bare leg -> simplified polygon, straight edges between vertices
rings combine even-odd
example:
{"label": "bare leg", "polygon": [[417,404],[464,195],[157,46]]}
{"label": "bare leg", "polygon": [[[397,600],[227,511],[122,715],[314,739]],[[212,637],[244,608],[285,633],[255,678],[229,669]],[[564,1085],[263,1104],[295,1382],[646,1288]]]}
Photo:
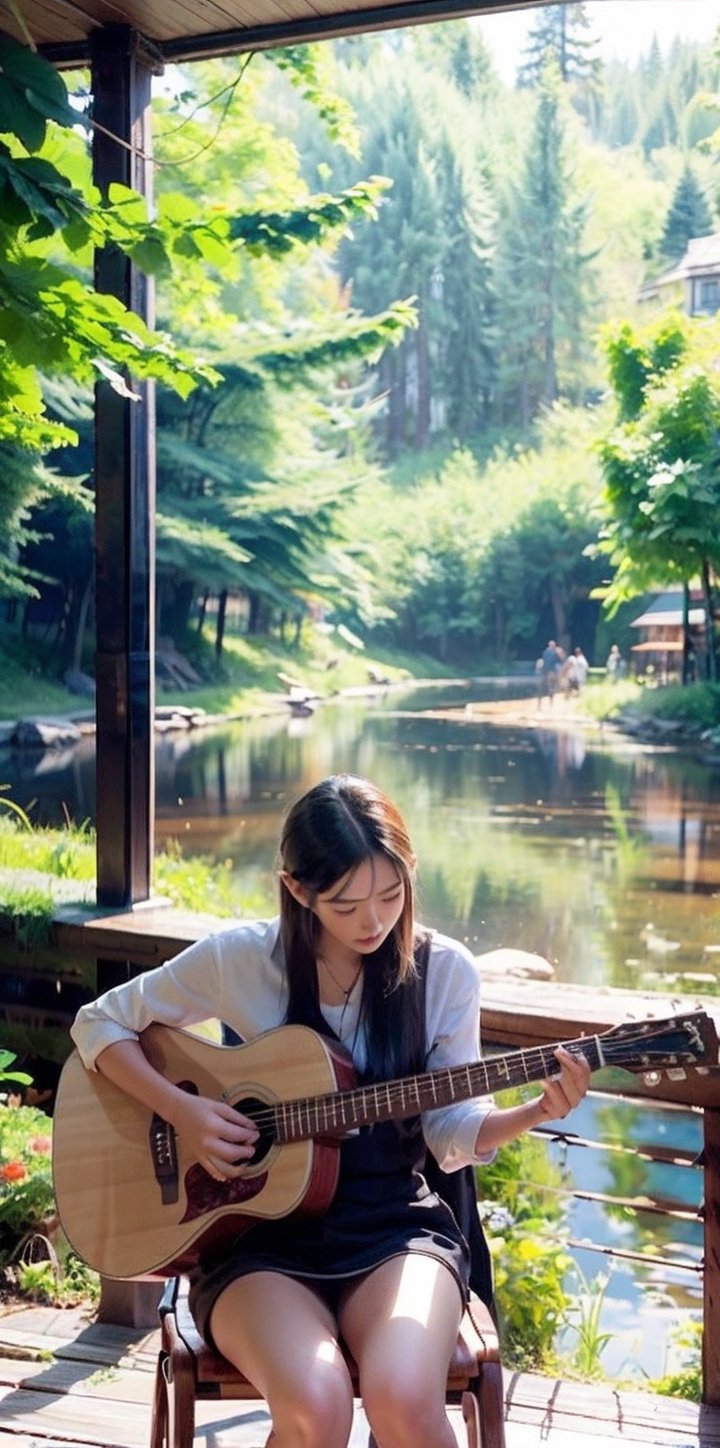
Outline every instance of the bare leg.
{"label": "bare leg", "polygon": [[268,1403],[273,1423],[272,1448],[346,1448],[352,1427],[353,1399],[351,1382],[337,1339],[337,1326],[330,1310],[309,1287],[277,1272],[255,1272],[230,1283],[217,1300],[210,1320],[211,1333],[220,1351],[249,1378]]}
{"label": "bare leg", "polygon": [[463,1309],[458,1285],[449,1269],[428,1255],[408,1254],[383,1264],[348,1291],[339,1310],[340,1330],[359,1366],[361,1394],[368,1419],[380,1448],[415,1448],[420,1440],[425,1448],[456,1448],[456,1440],[444,1409],[448,1365],[456,1340]]}

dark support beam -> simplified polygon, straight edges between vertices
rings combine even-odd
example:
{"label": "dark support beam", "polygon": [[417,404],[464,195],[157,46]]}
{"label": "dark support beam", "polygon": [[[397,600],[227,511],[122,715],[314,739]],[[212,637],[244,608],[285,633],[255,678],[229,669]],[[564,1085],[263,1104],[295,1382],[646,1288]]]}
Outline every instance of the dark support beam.
{"label": "dark support beam", "polygon": [[[556,0],[389,0],[390,3],[361,5],[358,9],[307,13],[300,18],[289,17],[279,20],[213,30],[209,23],[207,29],[195,35],[162,33],[159,29],[158,42],[168,63],[237,54],[413,25],[487,14],[526,9],[553,4]],[[40,47],[42,54],[59,68],[71,68],[86,63],[90,43],[85,36],[73,41],[49,42]]]}
{"label": "dark support beam", "polygon": [[[98,904],[122,908],[150,897],[154,819],[153,725],[154,709],[154,601],[155,417],[153,384],[129,382],[137,401],[103,381],[97,385],[95,413],[97,680],[97,864]],[[94,136],[93,154],[95,182],[104,194],[112,183],[122,183],[151,199],[151,77],[159,69],[157,52],[132,29],[120,25],[95,31],[91,43]],[[117,297],[152,326],[153,302],[150,282],[120,251],[108,248],[96,256],[95,279],[97,290]]]}

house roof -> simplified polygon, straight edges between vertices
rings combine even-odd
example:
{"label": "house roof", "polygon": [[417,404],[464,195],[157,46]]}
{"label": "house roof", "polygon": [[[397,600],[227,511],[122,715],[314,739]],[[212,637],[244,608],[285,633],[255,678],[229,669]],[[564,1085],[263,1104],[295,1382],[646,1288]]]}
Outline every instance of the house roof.
{"label": "house roof", "polygon": [[[641,615],[631,621],[630,627],[637,628],[655,626],[681,627],[683,618],[683,606],[682,589],[669,589],[657,594]],[[691,605],[689,611],[689,625],[702,625],[705,620],[705,609],[703,604],[698,602],[691,590]]]}
{"label": "house roof", "polygon": [[720,231],[709,235],[690,239],[685,253],[681,260],[671,268],[645,283],[638,293],[642,299],[654,296],[660,288],[698,277],[720,275]]}
{"label": "house roof", "polygon": [[[529,8],[530,0],[289,0],[148,0],[146,0],[22,0],[21,6],[4,6],[2,26],[23,44],[31,40],[50,60],[61,66],[85,64],[89,58],[89,37],[96,28],[111,25],[127,25],[156,44],[164,61],[178,61],[266,48],[304,41],[470,15]],[[536,5],[550,4],[550,0],[533,0]]]}

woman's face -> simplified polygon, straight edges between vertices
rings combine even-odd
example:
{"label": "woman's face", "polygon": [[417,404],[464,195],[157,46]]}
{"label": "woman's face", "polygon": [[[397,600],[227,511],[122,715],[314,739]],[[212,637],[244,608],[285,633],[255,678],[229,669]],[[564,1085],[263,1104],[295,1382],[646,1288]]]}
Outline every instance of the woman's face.
{"label": "woman's face", "polygon": [[330,956],[330,961],[369,954],[377,950],[393,929],[401,915],[405,899],[404,882],[395,864],[383,855],[378,854],[367,858],[355,869],[340,877],[330,889],[315,898],[312,907],[321,927],[319,949]]}

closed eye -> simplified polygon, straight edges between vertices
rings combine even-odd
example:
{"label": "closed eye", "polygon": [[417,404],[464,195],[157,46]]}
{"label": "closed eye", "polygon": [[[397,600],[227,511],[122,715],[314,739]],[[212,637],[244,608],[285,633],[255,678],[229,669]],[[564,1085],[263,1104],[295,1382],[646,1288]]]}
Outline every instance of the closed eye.
{"label": "closed eye", "polygon": [[[382,905],[395,903],[401,896],[402,892],[402,886],[397,887],[393,887],[392,893],[381,897],[381,903]],[[335,904],[333,908],[336,914],[342,916],[350,916],[356,908],[355,904],[346,906]]]}

